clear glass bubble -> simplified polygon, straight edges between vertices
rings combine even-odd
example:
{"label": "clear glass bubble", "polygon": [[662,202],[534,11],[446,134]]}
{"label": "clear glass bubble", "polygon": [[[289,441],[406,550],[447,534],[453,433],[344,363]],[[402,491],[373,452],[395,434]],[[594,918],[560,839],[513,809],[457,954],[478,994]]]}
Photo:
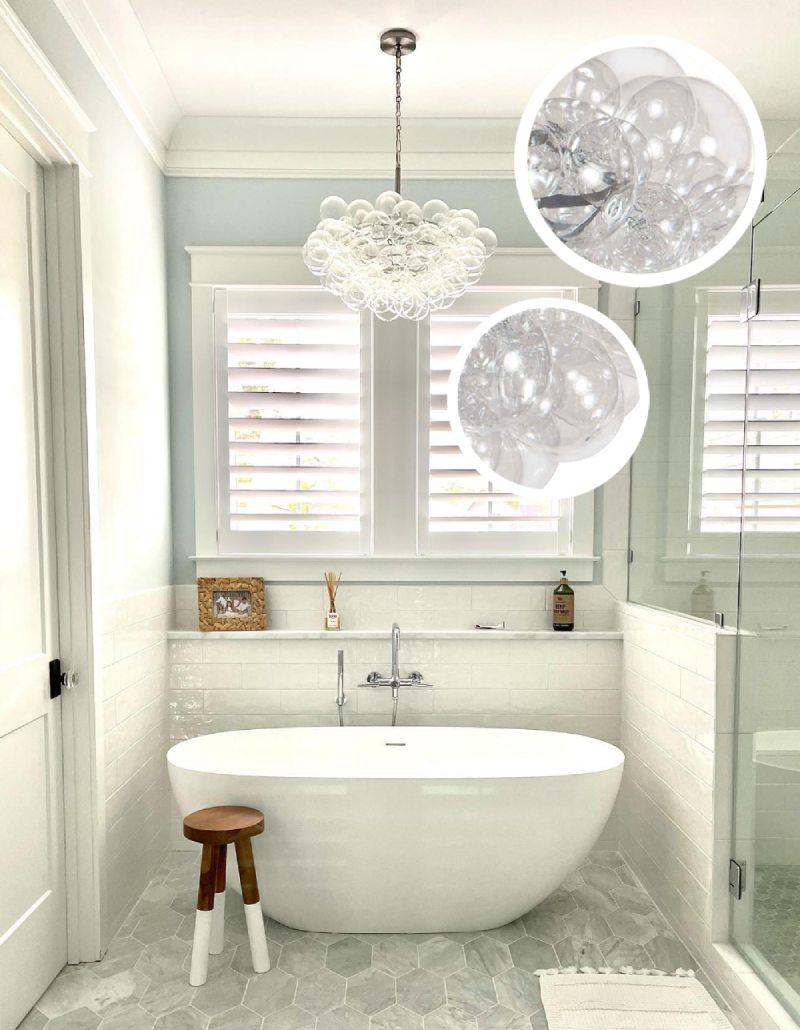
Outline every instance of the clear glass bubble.
{"label": "clear glass bubble", "polygon": [[560,97],[556,97],[545,101],[537,115],[534,127],[546,129],[552,133],[559,144],[582,126],[593,120],[597,117],[597,113],[591,105],[581,101]]}
{"label": "clear glass bubble", "polygon": [[599,55],[599,59],[613,72],[621,84],[628,83],[633,79],[645,75],[661,78],[667,78],[684,75],[684,70],[677,60],[660,48],[654,47],[624,47]]}
{"label": "clear glass bubble", "polygon": [[638,178],[636,160],[618,121],[614,118],[606,117],[587,122],[571,136],[567,143],[567,149],[578,188],[583,194],[594,194],[622,185],[627,185]]}
{"label": "clear glass bubble", "polygon": [[497,236],[491,229],[484,227],[479,227],[475,233],[475,237],[482,245],[487,256],[490,256],[497,249]]}
{"label": "clear glass bubble", "polygon": [[686,203],[669,187],[651,182],[635,188],[631,206],[621,226],[609,239],[609,255],[622,270],[653,271],[678,264],[691,239],[692,215]]}
{"label": "clear glass bubble", "polygon": [[694,96],[684,81],[673,79],[657,79],[638,90],[630,99],[620,113],[623,118],[634,126],[648,140],[648,148],[654,172],[658,172],[668,164],[694,125],[697,110]]}
{"label": "clear glass bubble", "polygon": [[722,229],[731,224],[736,219],[743,209],[749,194],[749,188],[745,186],[723,186],[703,193],[692,201],[691,206],[692,215],[696,222],[704,229],[712,231]]}
{"label": "clear glass bubble", "polygon": [[345,200],[338,196],[332,196],[325,199],[320,206],[320,218],[325,219],[329,218],[336,219],[341,218],[346,212],[347,208],[347,204]]}
{"label": "clear glass bubble", "polygon": [[391,214],[396,206],[402,199],[400,195],[394,191],[385,191],[377,197],[375,207],[379,210],[387,214]]}
{"label": "clear glass bubble", "polygon": [[553,192],[563,172],[562,151],[556,134],[549,128],[542,126],[534,126],[529,139],[527,164],[529,186],[534,197],[546,196]]}
{"label": "clear glass bubble", "polygon": [[715,157],[706,156],[696,149],[677,154],[665,168],[664,182],[683,199],[689,196],[692,191],[710,180],[721,181],[725,173],[724,165]]}
{"label": "clear glass bubble", "polygon": [[709,81],[694,77],[687,77],[683,81],[693,94],[699,115],[696,124],[684,143],[684,149],[694,148],[708,157],[716,158],[724,167],[726,176],[730,179],[736,171],[750,168],[753,160],[753,141],[747,121],[739,107],[727,93]]}
{"label": "clear glass bubble", "polygon": [[553,95],[585,102],[598,109],[613,112],[618,105],[620,86],[619,81],[610,67],[597,57],[587,61],[574,69],[553,91]]}

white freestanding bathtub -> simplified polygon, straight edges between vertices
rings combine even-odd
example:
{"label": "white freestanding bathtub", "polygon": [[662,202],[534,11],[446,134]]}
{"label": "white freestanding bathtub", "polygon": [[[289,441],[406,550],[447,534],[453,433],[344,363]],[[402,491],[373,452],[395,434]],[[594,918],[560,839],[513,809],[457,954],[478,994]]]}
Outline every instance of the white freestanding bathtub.
{"label": "white freestanding bathtub", "polygon": [[[427,727],[331,727],[230,731],[190,739],[173,746],[168,754],[170,780],[182,816],[197,809],[220,804],[241,804],[260,808],[266,817],[266,832],[252,841],[264,911],[278,921],[299,929],[339,932],[420,932],[488,929],[513,920],[545,898],[579,865],[596,842],[610,814],[620,785],[624,756],[615,746],[592,738],[564,733],[514,729]],[[232,867],[230,882],[239,887]]]}

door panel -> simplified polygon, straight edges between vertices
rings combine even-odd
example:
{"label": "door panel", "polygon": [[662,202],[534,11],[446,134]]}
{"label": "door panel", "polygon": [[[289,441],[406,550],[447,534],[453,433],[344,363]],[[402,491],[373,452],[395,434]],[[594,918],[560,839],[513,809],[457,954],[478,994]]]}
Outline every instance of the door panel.
{"label": "door panel", "polygon": [[37,164],[0,128],[0,411],[3,415],[3,434],[0,440],[0,481],[4,490],[0,512],[0,578],[4,594],[0,609],[0,821],[4,838],[0,866],[0,1030],[14,1030],[66,961],[62,756],[60,701],[49,698],[49,660],[58,653],[56,617],[50,447],[48,359],[43,311],[42,176]]}

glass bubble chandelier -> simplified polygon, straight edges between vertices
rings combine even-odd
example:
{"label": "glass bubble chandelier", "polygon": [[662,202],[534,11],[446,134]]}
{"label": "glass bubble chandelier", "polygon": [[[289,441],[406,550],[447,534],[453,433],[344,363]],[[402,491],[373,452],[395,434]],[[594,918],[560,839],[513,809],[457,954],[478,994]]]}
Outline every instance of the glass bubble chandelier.
{"label": "glass bubble chandelier", "polygon": [[[582,270],[624,285],[656,285],[687,277],[716,261],[737,242],[754,215],[763,189],[766,155],[763,132],[752,101],[731,73],[707,54],[679,42],[655,38],[660,45],[623,46],[598,52],[574,64],[564,77],[561,69],[533,96],[520,125],[515,161],[518,191],[534,227],[557,254]],[[582,259],[593,267],[581,266],[570,258]]]}
{"label": "glass bubble chandelier", "polygon": [[450,209],[443,200],[433,199],[421,206],[401,196],[401,79],[402,57],[416,50],[416,37],[410,30],[394,29],[383,33],[380,40],[381,50],[395,57],[395,189],[379,195],[374,204],[361,198],[348,203],[337,195],[326,198],[320,206],[320,221],[303,248],[304,261],[311,272],[352,310],[370,309],[381,320],[400,318],[419,320],[440,309],[446,308],[480,279],[487,259],[498,246],[493,230],[481,226],[475,211]]}
{"label": "glass bubble chandelier", "polygon": [[605,482],[625,464],[642,438],[649,405],[649,391],[642,361],[621,328],[599,312],[576,302],[549,300],[522,301],[502,309],[478,326],[477,333],[462,348],[451,376],[448,395],[448,413],[460,446],[488,479],[504,484],[512,491],[551,499],[573,497]]}

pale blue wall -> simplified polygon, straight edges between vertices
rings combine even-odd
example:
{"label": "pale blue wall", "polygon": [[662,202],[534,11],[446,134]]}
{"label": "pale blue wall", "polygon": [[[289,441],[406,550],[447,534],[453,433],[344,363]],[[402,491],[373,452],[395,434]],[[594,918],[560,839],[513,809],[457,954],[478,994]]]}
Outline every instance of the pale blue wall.
{"label": "pale blue wall", "polygon": [[[359,197],[373,198],[391,185],[390,181],[167,178],[166,221],[170,351],[173,533],[173,583],[192,583],[196,571],[187,557],[194,553],[194,509],[192,387],[190,324],[189,258],[184,248],[189,245],[300,245],[317,223],[320,200],[335,193],[349,200]],[[541,245],[521,210],[513,181],[466,181],[404,182],[404,195],[420,203],[438,195],[454,207],[474,209],[497,234],[500,246],[524,247]]]}
{"label": "pale blue wall", "polygon": [[102,599],[108,599],[171,583],[170,468],[168,370],[164,250],[164,177],[52,0],[11,0],[11,6],[96,127],[89,140],[88,215],[98,434],[99,536],[99,586]]}

